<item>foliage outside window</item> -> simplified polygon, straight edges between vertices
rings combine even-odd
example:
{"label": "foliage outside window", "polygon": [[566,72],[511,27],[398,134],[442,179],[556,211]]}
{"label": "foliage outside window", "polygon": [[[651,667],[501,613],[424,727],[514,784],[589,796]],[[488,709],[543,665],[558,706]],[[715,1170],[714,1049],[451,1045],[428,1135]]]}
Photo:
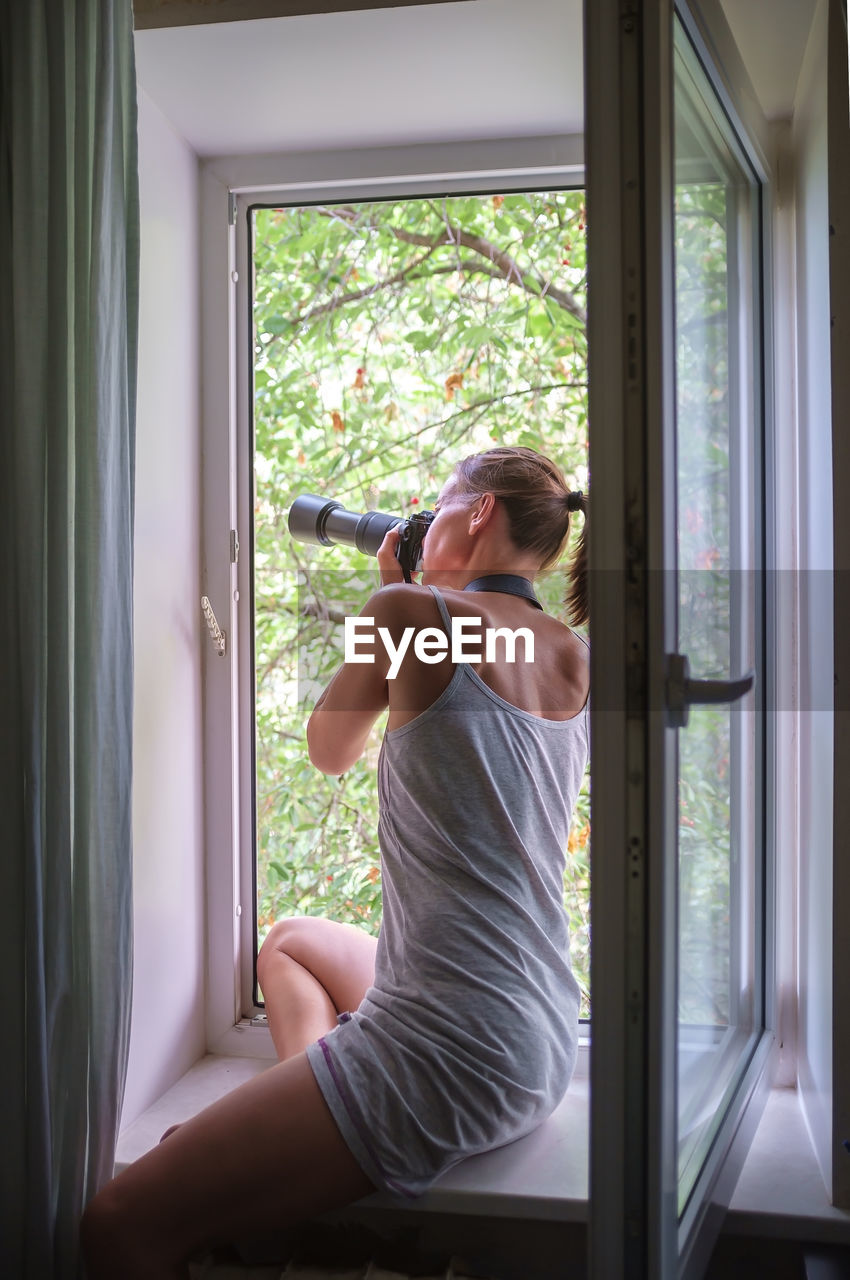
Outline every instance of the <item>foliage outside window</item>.
{"label": "foliage outside window", "polygon": [[[257,914],[260,939],[276,919],[291,914],[322,914],[376,931],[381,921],[375,765],[383,725],[378,725],[364,760],[338,780],[320,775],[307,759],[304,728],[313,701],[341,660],[343,618],[359,609],[378,582],[375,562],[348,548],[319,549],[294,543],[287,533],[287,510],[298,493],[311,492],[336,498],[350,509],[407,514],[430,507],[456,460],[493,444],[528,445],[557,459],[574,487],[587,487],[586,256],[583,192],[563,192],[434,198],[341,206],[261,209],[254,212],[255,438],[254,564],[256,704]],[[571,922],[573,963],[589,1012],[589,799],[586,779],[569,839],[564,898]],[[563,573],[555,570],[539,587],[547,609],[559,613],[566,586]]]}

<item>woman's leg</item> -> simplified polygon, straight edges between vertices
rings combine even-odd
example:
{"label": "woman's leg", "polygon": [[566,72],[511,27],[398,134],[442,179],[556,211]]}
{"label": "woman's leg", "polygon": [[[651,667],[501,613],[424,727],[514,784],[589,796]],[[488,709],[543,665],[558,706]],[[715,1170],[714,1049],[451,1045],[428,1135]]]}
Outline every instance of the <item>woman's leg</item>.
{"label": "woman's leg", "polygon": [[283,1061],[302,1051],[335,1025],[340,1012],[357,1009],[373,979],[377,940],[353,926],[317,917],[300,917],[281,921],[272,926],[258,955],[257,968],[270,1029],[278,1057]]}
{"label": "woman's leg", "polygon": [[88,1207],[82,1223],[82,1246],[90,1280],[187,1280],[187,1260],[198,1251],[254,1235],[266,1236],[298,1220],[359,1199],[374,1189],[344,1142],[326,1106],[304,1053],[269,1069],[184,1124],[162,1143],[105,1187]]}
{"label": "woman's leg", "polygon": [[[257,969],[272,1038],[279,1059],[283,1061],[298,1054],[335,1026],[338,1013],[357,1008],[373,980],[377,940],[354,926],[317,917],[286,918],[272,926],[258,954]],[[171,1137],[183,1124],[171,1125],[163,1134],[161,1141]]]}

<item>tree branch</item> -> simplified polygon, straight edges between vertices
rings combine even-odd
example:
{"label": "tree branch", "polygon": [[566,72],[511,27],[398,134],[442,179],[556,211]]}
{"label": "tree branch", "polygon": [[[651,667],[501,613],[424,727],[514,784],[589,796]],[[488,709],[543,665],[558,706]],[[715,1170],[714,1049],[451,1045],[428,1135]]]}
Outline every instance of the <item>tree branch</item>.
{"label": "tree branch", "polygon": [[333,622],[339,624],[344,624],[347,614],[341,610],[317,599],[306,601],[303,605],[301,611],[303,615]]}
{"label": "tree branch", "polygon": [[[431,255],[436,247],[434,246],[391,277],[359,290],[333,296],[329,302],[321,304],[300,315],[294,323],[303,324],[319,316],[333,312],[345,304],[363,299],[403,281],[414,271],[418,269]],[[271,335],[275,338],[281,335]]]}
{"label": "tree branch", "polygon": [[[434,241],[418,233],[408,232],[398,228],[389,228],[393,235],[404,242],[414,244],[428,244],[436,248],[442,245],[462,246],[479,254],[493,264],[497,276],[518,286],[533,296],[550,299],[585,326],[587,318],[585,310],[570,291],[559,288],[546,281],[534,272],[524,272],[512,256],[483,237],[471,233],[456,225],[447,224],[446,235]],[[458,269],[464,269],[464,262],[458,259]]]}
{"label": "tree branch", "polygon": [[[460,419],[471,414],[482,415],[485,410],[495,404],[504,402],[520,396],[527,396],[562,389],[586,389],[587,382],[555,382],[557,383],[538,384],[501,394],[484,397],[472,402],[441,420],[431,421],[393,442],[389,449],[385,447],[358,459],[358,466],[363,466],[379,457],[385,456],[394,449],[398,449],[410,443],[429,431],[449,428]],[[352,488],[341,488],[336,491],[336,496],[340,498],[352,492]],[[393,468],[382,474],[393,474]]]}
{"label": "tree branch", "polygon": [[[307,323],[320,316],[330,314],[347,304],[373,295],[405,280],[413,280],[454,273],[460,269],[467,275],[480,274],[493,279],[505,280],[503,273],[482,263],[469,259],[461,259],[458,263],[432,267],[431,271],[419,273],[418,269],[431,255],[433,249],[402,270],[390,277],[361,290],[335,295],[329,302],[318,305],[299,316],[292,325]],[[266,350],[283,335],[269,335],[266,345]],[[554,297],[551,288],[545,296]]]}
{"label": "tree branch", "polygon": [[[533,296],[549,298],[585,326],[587,317],[585,310],[571,291],[559,288],[544,280],[535,271],[523,272],[513,257],[485,238],[466,231],[459,226],[446,223],[446,234],[435,237],[394,227],[385,228],[397,239],[405,243],[421,246],[432,252],[441,246],[450,245],[461,246],[477,253],[492,263],[499,277],[518,286]],[[351,223],[357,218],[357,212],[352,206],[343,206],[333,210],[320,208],[316,211],[323,215],[341,217]],[[380,224],[369,221],[368,226],[376,230]]]}

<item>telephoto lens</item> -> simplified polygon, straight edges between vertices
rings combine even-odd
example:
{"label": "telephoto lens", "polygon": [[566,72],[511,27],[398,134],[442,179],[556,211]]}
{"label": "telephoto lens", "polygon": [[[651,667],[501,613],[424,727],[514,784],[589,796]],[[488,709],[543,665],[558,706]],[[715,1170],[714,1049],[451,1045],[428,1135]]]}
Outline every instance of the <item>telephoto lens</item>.
{"label": "telephoto lens", "polygon": [[326,546],[342,543],[370,555],[376,554],[388,530],[400,525],[400,539],[396,554],[407,582],[411,581],[411,572],[417,571],[421,564],[422,543],[433,516],[431,511],[418,513],[408,519],[372,511],[361,514],[348,511],[338,501],[311,494],[304,494],[296,498],[291,507],[288,518],[289,533],[298,541]]}
{"label": "telephoto lens", "polygon": [[308,494],[297,497],[290,508],[288,520],[289,533],[298,541],[328,546],[338,543],[355,547],[362,552],[376,556],[387,530],[403,522],[401,517],[375,512],[360,514],[348,511],[338,501]]}

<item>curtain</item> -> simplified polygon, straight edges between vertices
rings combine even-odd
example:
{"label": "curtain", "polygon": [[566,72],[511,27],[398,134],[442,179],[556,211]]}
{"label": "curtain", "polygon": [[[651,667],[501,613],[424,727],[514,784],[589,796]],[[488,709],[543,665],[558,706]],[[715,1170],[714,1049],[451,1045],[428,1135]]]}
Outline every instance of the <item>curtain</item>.
{"label": "curtain", "polygon": [[127,1058],[131,988],[131,855],[132,549],[138,226],[135,96],[131,0],[3,0],[0,4],[0,612],[0,1004],[0,1276],[44,1280],[77,1275],[77,1226],[84,1204],[111,1171]]}

